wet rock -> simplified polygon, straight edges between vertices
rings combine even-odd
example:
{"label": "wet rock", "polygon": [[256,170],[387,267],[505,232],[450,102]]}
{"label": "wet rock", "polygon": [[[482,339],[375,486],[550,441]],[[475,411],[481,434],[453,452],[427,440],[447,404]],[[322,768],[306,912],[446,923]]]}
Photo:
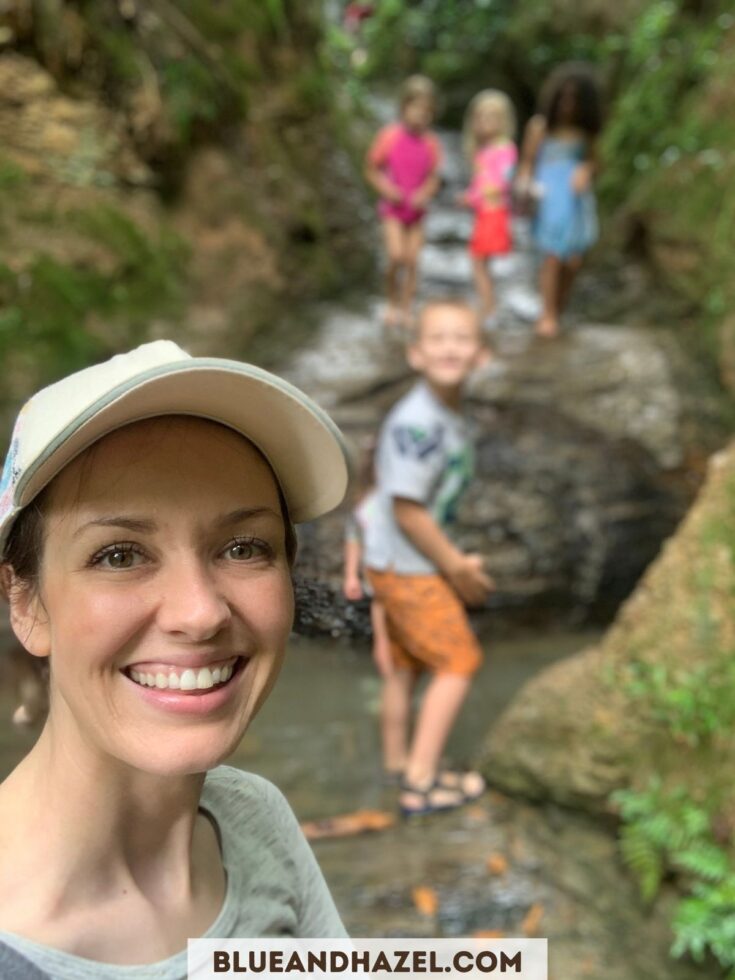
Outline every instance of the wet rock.
{"label": "wet rock", "polygon": [[621,610],[612,628],[598,647],[553,666],[529,682],[493,728],[486,745],[483,768],[494,783],[514,792],[596,810],[605,810],[610,792],[623,785],[645,785],[649,775],[656,772],[665,783],[672,776],[686,785],[693,798],[732,798],[730,773],[735,757],[735,741],[730,730],[716,732],[716,765],[712,761],[713,746],[707,731],[707,718],[720,709],[706,708],[699,729],[697,712],[678,721],[686,727],[675,740],[667,720],[683,696],[706,687],[718,692],[726,682],[735,641],[735,611],[732,600],[735,588],[735,443],[713,458],[706,483],[686,519]]}
{"label": "wet rock", "polygon": [[[464,811],[415,823],[402,823],[378,835],[317,844],[317,855],[350,934],[366,936],[454,936],[492,933],[519,937],[536,918],[540,935],[548,937],[550,976],[570,980],[692,980],[703,975],[703,965],[670,959],[670,914],[677,893],[667,886],[654,910],[643,908],[634,883],[619,863],[614,835],[589,820],[548,806],[542,810],[496,795]],[[422,914],[411,899],[416,886],[433,889],[438,909],[434,918]],[[485,864],[490,854],[504,854],[508,867],[504,875],[492,877]]]}

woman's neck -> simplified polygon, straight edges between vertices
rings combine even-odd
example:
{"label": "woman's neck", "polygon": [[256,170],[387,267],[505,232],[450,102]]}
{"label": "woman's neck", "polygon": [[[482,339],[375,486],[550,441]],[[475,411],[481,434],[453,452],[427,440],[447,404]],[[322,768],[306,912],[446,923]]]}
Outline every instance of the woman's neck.
{"label": "woman's neck", "polygon": [[0,853],[13,856],[7,867],[3,861],[3,876],[33,881],[33,892],[44,897],[46,907],[61,913],[88,904],[92,895],[100,903],[135,890],[155,904],[166,901],[165,895],[185,896],[193,890],[196,872],[193,846],[203,774],[162,776],[140,772],[102,755],[72,736],[55,737],[50,719],[35,746],[0,788]]}

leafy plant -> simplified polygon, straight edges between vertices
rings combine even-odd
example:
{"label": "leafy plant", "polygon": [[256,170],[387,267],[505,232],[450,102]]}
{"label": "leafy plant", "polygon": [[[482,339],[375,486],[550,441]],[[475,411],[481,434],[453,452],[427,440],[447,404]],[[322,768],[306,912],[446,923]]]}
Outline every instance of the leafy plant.
{"label": "leafy plant", "polygon": [[612,799],[619,807],[624,822],[621,834],[621,852],[626,863],[637,876],[644,900],[650,902],[656,897],[667,868],[677,872],[689,882],[690,894],[678,901],[673,921],[675,939],[671,953],[678,958],[688,953],[699,963],[710,953],[735,979],[735,867],[728,852],[714,841],[711,828],[711,815],[706,807],[693,801],[683,787],[666,790],[659,779],[652,778],[647,788],[641,791],[625,790],[614,793]]}

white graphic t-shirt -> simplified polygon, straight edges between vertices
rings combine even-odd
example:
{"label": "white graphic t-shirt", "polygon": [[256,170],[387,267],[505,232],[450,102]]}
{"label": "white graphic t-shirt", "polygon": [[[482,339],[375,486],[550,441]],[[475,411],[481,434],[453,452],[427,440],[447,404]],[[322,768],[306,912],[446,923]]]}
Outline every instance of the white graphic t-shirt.
{"label": "white graphic t-shirt", "polygon": [[376,499],[372,518],[364,531],[364,565],[375,570],[392,570],[400,574],[432,574],[438,570],[411,542],[399,528],[394,517],[393,502],[396,497],[406,498],[425,505],[442,529],[449,529],[455,519],[458,501],[469,483],[473,472],[473,457],[467,422],[463,416],[444,405],[422,380],[394,406],[386,418],[380,433],[376,458]]}

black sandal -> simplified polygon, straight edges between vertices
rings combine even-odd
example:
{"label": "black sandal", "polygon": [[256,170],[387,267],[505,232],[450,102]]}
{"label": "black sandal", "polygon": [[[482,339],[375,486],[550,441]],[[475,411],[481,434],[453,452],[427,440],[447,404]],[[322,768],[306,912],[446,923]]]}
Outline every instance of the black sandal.
{"label": "black sandal", "polygon": [[[453,810],[465,805],[468,801],[465,795],[459,787],[448,787],[442,785],[438,777],[432,784],[425,788],[418,787],[409,783],[404,780],[401,784],[401,794],[411,794],[419,798],[422,802],[417,806],[408,806],[399,799],[399,808],[403,817],[428,815]],[[450,793],[454,794],[454,799],[450,801],[446,799],[442,802],[432,802],[431,797],[435,793],[445,794]]]}

